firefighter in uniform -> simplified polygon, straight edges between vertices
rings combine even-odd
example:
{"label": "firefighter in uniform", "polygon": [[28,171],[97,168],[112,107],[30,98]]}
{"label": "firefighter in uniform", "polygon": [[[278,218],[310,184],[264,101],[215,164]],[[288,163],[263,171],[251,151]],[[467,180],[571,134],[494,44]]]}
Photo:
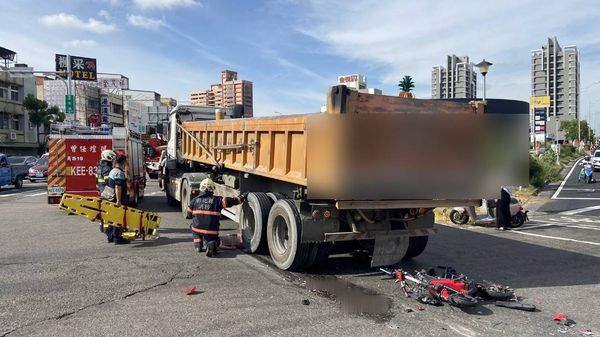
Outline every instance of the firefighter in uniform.
{"label": "firefighter in uniform", "polygon": [[100,193],[102,193],[107,183],[108,178],[109,174],[113,167],[113,162],[117,155],[114,151],[108,149],[101,152],[101,160],[97,169],[97,188]]}
{"label": "firefighter in uniform", "polygon": [[236,198],[224,197],[214,195],[215,183],[209,178],[205,178],[200,185],[200,194],[191,201],[187,209],[187,219],[194,219],[191,226],[193,237],[194,248],[199,252],[206,250],[206,256],[211,257],[217,253],[217,248],[220,244],[219,233],[221,209],[231,207],[240,204],[246,199],[247,193],[242,194]]}
{"label": "firefighter in uniform", "polygon": [[[97,189],[101,196],[108,182],[109,173],[113,168],[113,162],[116,157],[116,153],[109,149],[101,151],[101,159],[99,164],[97,168],[96,179],[96,183]],[[112,238],[109,234],[109,231],[104,232],[104,225],[101,221],[100,226],[100,231],[105,233],[109,242],[112,242]]]}

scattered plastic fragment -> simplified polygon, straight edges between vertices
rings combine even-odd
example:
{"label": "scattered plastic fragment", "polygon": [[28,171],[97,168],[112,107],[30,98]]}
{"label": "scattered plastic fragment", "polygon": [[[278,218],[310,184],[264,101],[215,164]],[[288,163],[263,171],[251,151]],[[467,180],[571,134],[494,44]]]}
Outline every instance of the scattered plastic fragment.
{"label": "scattered plastic fragment", "polygon": [[193,295],[197,293],[196,291],[196,287],[188,287],[183,289],[185,294],[188,295]]}
{"label": "scattered plastic fragment", "polygon": [[555,320],[560,321],[568,318],[568,315],[564,313],[557,313],[552,316],[554,321]]}
{"label": "scattered plastic fragment", "polygon": [[420,306],[416,308],[418,309],[416,310],[423,311],[426,309],[424,307]]}
{"label": "scattered plastic fragment", "polygon": [[589,329],[578,329],[578,332],[584,335],[591,336],[593,335],[592,331]]}
{"label": "scattered plastic fragment", "polygon": [[406,308],[405,311],[407,313],[413,312],[414,310],[410,308]]}
{"label": "scattered plastic fragment", "polygon": [[302,300],[302,304],[305,305],[309,305],[310,303],[311,302],[307,299],[303,299],[305,300]]}
{"label": "scattered plastic fragment", "polygon": [[399,329],[399,326],[397,325],[388,325],[388,328],[393,329]]}

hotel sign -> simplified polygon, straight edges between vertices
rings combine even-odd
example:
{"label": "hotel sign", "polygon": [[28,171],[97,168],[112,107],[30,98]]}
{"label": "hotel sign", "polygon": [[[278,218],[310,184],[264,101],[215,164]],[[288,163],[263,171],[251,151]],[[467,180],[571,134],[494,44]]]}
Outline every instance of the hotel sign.
{"label": "hotel sign", "polygon": [[56,71],[66,72],[69,68],[71,72],[71,79],[75,80],[88,81],[97,81],[97,74],[96,59],[89,58],[76,56],[70,56],[70,65],[68,65],[68,59],[67,55],[57,54],[56,53],[55,58]]}

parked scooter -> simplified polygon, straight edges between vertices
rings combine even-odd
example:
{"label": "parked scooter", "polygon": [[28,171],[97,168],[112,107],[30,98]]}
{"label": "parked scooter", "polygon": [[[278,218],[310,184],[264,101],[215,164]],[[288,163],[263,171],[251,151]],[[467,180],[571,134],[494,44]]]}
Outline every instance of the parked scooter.
{"label": "parked scooter", "polygon": [[[450,220],[455,224],[466,224],[470,219],[474,219],[475,222],[488,222],[495,219],[495,212],[496,206],[494,201],[490,200],[487,203],[488,213],[488,217],[477,216],[474,211],[474,208],[469,209],[468,207],[457,207],[453,208],[449,215]],[[526,221],[528,221],[528,211],[524,210],[516,198],[511,198],[510,208],[511,218],[511,223],[512,227],[520,227]]]}
{"label": "parked scooter", "polygon": [[578,177],[578,182],[584,181],[585,182],[589,184],[590,183],[595,182],[595,179],[593,177],[593,173],[594,169],[592,165],[591,158],[587,155],[582,161],[580,164],[581,168]]}

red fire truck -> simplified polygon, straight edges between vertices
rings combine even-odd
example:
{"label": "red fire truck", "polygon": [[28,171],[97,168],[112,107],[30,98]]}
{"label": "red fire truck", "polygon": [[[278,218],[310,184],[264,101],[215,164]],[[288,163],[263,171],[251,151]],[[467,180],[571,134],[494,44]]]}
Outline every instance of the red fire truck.
{"label": "red fire truck", "polygon": [[63,193],[90,196],[99,196],[96,185],[96,174],[101,152],[106,149],[112,149],[117,153],[126,155],[128,159],[126,168],[128,183],[128,194],[130,198],[130,206],[135,206],[144,195],[144,189],[146,184],[144,158],[140,135],[122,127],[117,127],[106,129],[67,126],[67,127],[53,126],[53,133],[49,137],[48,182],[47,186],[48,196],[48,203],[59,203]]}
{"label": "red fire truck", "polygon": [[159,175],[159,163],[162,151],[166,149],[167,139],[161,134],[152,134],[149,139],[145,142],[143,147],[144,151],[146,168],[149,178],[156,179]]}

